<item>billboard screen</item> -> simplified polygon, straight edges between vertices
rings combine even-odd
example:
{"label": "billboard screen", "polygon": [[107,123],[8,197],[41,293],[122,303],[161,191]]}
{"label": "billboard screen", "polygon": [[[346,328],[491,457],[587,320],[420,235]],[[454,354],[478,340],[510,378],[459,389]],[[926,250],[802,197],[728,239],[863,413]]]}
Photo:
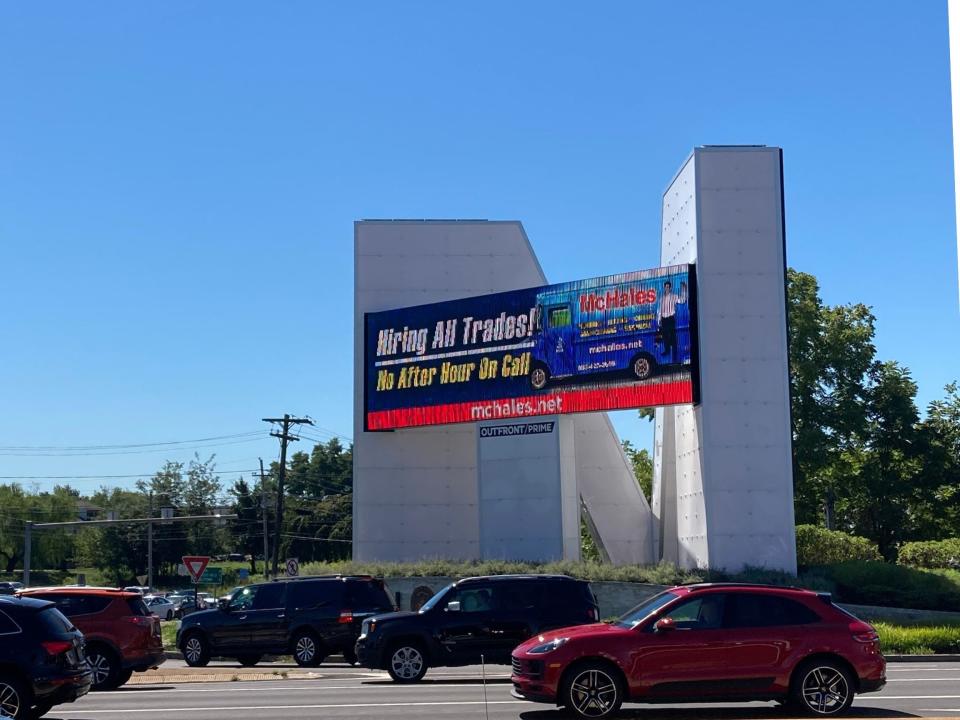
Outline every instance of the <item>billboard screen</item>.
{"label": "billboard screen", "polygon": [[693,265],[681,265],[365,314],[365,429],[372,430],[689,403],[697,401],[696,295]]}

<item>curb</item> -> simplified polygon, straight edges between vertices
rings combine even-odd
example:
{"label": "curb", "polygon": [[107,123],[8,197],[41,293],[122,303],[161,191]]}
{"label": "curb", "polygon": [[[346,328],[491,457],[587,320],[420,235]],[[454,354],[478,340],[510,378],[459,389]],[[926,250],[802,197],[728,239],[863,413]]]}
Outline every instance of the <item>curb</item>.
{"label": "curb", "polygon": [[932,655],[884,655],[885,658],[888,663],[912,663],[935,662],[960,662],[960,654],[936,654]]}

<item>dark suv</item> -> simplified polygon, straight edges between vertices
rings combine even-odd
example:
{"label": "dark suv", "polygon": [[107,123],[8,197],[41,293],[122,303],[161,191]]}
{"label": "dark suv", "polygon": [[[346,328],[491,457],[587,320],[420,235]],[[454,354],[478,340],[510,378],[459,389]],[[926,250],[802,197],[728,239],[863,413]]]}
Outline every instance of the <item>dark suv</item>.
{"label": "dark suv", "polygon": [[394,606],[383,582],[368,576],[328,576],[299,578],[247,586],[238,589],[220,602],[218,609],[195,612],[183,618],[177,634],[177,644],[189,666],[205,666],[212,656],[236,658],[242,665],[255,665],[266,654],[291,654],[300,666],[317,666],[329,655],[342,653],[347,662],[356,662],[353,650],[363,618],[393,610]]}
{"label": "dark suv", "polygon": [[849,708],[855,694],[880,690],[886,681],[885,666],[876,630],[833,604],[829,595],[793,588],[727,584],[703,584],[672,588],[651,598],[612,623],[560,629],[528,640],[513,651],[513,694],[521,698],[563,706],[580,718],[604,718],[616,715],[622,702],[675,703],[777,700],[807,714],[821,717],[841,715]]}
{"label": "dark suv", "polygon": [[0,717],[9,717],[18,720],[42,716],[55,705],[74,701],[88,692],[91,686],[93,674],[85,660],[83,650],[83,635],[50,603],[32,599],[22,599],[4,596],[0,600]]}
{"label": "dark suv", "polygon": [[482,658],[485,663],[510,664],[512,649],[535,634],[560,627],[597,622],[599,615],[597,602],[587,582],[564,576],[525,575],[468,578],[452,584],[438,592],[416,612],[399,612],[374,617],[364,621],[356,648],[357,657],[363,666],[374,669],[386,669],[395,681],[409,683],[421,680],[429,667],[479,664]]}

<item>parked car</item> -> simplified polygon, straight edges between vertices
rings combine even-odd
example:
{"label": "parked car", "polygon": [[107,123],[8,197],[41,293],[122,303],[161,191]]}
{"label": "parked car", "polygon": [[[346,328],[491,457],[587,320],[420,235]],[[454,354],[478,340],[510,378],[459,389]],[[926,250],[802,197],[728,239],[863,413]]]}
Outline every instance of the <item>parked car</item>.
{"label": "parked car", "polygon": [[512,654],[514,696],[559,705],[581,718],[608,718],[617,713],[622,702],[782,701],[809,715],[826,717],[845,713],[856,694],[877,691],[886,683],[885,664],[875,629],[834,605],[829,595],[793,588],[727,584],[702,584],[673,588],[657,595],[610,624],[596,624],[544,633],[521,644]]}
{"label": "parked car", "polygon": [[189,666],[205,666],[212,656],[235,658],[243,665],[254,665],[266,654],[292,654],[299,666],[318,666],[328,655],[342,653],[348,662],[355,661],[353,650],[363,619],[395,608],[383,582],[368,576],[325,576],[296,578],[246,586],[237,590],[215,610],[197,612],[184,617],[177,634],[177,644]]}
{"label": "parked car", "polygon": [[2,581],[0,584],[0,595],[9,595],[13,594],[24,587],[22,583],[13,581]]}
{"label": "parked car", "polygon": [[151,615],[139,594],[113,589],[70,587],[54,587],[23,590],[19,595],[52,602],[84,635],[86,657],[94,672],[92,687],[96,690],[116,688],[126,683],[134,672],[141,672],[157,667],[165,661],[159,619]]}
{"label": "parked car", "polygon": [[191,593],[183,596],[177,596],[176,604],[175,617],[180,618],[200,610],[207,609],[202,600],[199,606],[196,603],[195,594]]}
{"label": "parked car", "polygon": [[144,596],[144,602],[150,613],[164,620],[170,620],[174,618],[176,610],[175,604],[165,597],[156,595]]}
{"label": "parked car", "polygon": [[532,636],[551,629],[585,623],[595,623],[599,618],[599,607],[588,583],[565,576],[535,575],[516,575],[468,578],[452,584],[439,591],[416,612],[399,612],[376,616],[364,621],[356,647],[356,655],[361,665],[373,669],[386,669],[394,681],[407,683],[420,681],[430,667],[479,664],[482,658],[485,663],[510,664],[512,649]]}
{"label": "parked car", "polygon": [[151,594],[152,590],[149,586],[128,586],[121,589],[126,592],[133,592],[139,594],[143,596]]}
{"label": "parked car", "polygon": [[86,661],[83,649],[83,636],[52,603],[34,599],[0,596],[0,716],[22,720],[43,716],[55,705],[72,702],[87,693],[91,686],[93,673]]}

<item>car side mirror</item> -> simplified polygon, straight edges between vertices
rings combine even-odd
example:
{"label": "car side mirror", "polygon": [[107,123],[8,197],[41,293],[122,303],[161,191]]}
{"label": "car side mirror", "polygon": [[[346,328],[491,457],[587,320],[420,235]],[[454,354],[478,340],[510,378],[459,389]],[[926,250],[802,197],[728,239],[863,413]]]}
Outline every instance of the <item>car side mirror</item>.
{"label": "car side mirror", "polygon": [[218,602],[219,609],[226,612],[229,612],[229,600],[224,598],[225,599],[219,599]]}
{"label": "car side mirror", "polygon": [[451,601],[446,605],[446,610],[450,612],[461,612],[461,606],[460,601]]}
{"label": "car side mirror", "polygon": [[672,631],[677,628],[673,619],[669,617],[665,617],[658,620],[654,625],[654,632],[658,633],[663,632]]}

